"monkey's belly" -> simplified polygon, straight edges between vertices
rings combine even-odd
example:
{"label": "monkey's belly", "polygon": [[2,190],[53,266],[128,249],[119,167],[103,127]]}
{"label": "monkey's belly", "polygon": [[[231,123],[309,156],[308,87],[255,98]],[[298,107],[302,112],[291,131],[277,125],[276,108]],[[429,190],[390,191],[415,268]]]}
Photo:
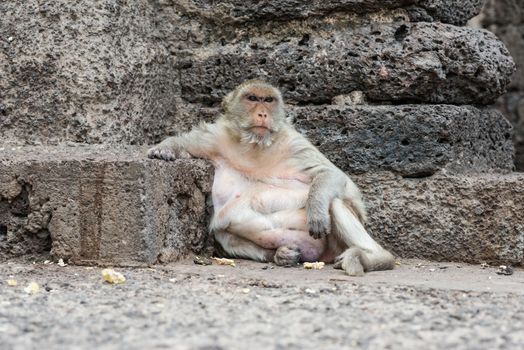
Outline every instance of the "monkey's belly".
{"label": "monkey's belly", "polygon": [[269,214],[281,211],[295,209],[301,209],[305,207],[310,185],[300,180],[298,176],[291,175],[287,177],[267,177],[259,179],[252,179],[247,177],[233,169],[224,166],[220,166],[215,168],[215,174],[212,191],[212,195],[214,210],[215,214],[223,218],[230,216],[238,216],[238,213],[246,210],[252,210],[261,214]]}
{"label": "monkey's belly", "polygon": [[326,238],[314,239],[308,232],[306,211],[305,207],[310,185],[304,182],[300,176],[272,177],[267,177],[260,179],[250,179],[233,169],[226,167],[216,167],[212,193],[214,208],[214,214],[210,228],[215,231],[224,231],[246,239],[265,249],[276,249],[282,246],[296,247],[300,249],[303,261],[318,261],[325,255],[327,246]]}

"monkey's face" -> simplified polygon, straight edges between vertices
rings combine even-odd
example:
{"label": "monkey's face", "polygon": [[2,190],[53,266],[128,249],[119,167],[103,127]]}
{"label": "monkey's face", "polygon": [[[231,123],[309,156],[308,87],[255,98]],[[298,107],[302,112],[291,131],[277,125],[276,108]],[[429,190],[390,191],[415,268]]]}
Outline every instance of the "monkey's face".
{"label": "monkey's face", "polygon": [[254,144],[264,147],[270,146],[276,135],[281,129],[285,122],[285,113],[283,107],[282,97],[278,89],[264,82],[248,82],[241,85],[233,94],[230,101],[226,101],[226,110],[240,132],[241,142]]}

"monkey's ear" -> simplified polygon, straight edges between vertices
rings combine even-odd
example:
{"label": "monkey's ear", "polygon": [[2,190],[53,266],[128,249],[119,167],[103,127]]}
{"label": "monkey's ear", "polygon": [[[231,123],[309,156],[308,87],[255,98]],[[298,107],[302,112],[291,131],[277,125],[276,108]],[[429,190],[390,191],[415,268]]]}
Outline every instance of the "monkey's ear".
{"label": "monkey's ear", "polygon": [[231,91],[224,97],[221,103],[221,107],[224,112],[227,112],[228,106],[230,106],[232,101],[234,97],[234,92],[236,91]]}

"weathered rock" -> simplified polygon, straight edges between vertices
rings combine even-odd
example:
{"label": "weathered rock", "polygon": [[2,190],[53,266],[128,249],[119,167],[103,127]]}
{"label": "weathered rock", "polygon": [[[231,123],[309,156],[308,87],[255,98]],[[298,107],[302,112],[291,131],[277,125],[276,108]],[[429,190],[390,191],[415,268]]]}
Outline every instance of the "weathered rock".
{"label": "weathered rock", "polygon": [[94,143],[123,141],[132,144],[156,141],[159,133],[168,123],[165,116],[176,111],[173,97],[178,91],[176,70],[173,66],[171,57],[155,33],[155,12],[153,4],[147,1],[135,1],[132,6],[113,1],[96,2],[85,0],[72,2],[63,0],[49,2],[31,1],[1,1],[0,6],[1,20],[0,25],[0,137],[3,142],[38,144],[68,141]]}
{"label": "weathered rock", "polygon": [[[413,20],[421,20],[427,21],[429,16],[430,20],[459,25],[464,25],[468,19],[472,18],[480,12],[486,0],[421,0],[409,11]],[[415,11],[423,15],[420,19],[415,14]]]}
{"label": "weathered rock", "polygon": [[524,0],[487,0],[482,13],[483,17],[482,21],[484,25],[493,25],[505,26],[511,24],[517,25],[524,23]]}
{"label": "weathered rock", "polygon": [[[415,177],[428,176],[442,170],[452,173],[491,172],[508,172],[513,170],[514,150],[511,138],[512,130],[510,123],[495,110],[470,106],[436,105],[324,105],[320,106],[288,106],[287,113],[293,118],[295,127],[326,155],[332,162],[345,171],[352,174],[380,171],[390,171],[405,177]],[[209,122],[218,117],[221,111],[217,108],[200,108],[196,105],[181,105],[179,110],[185,112],[176,119],[181,121],[176,126],[178,130],[171,130],[172,134],[190,129],[189,121],[193,118]]]}
{"label": "weathered rock", "polygon": [[480,19],[481,25],[495,33],[506,45],[516,64],[517,69],[508,88],[508,93],[500,98],[497,102],[497,106],[512,123],[515,130],[515,135],[514,139],[516,151],[515,165],[517,170],[524,171],[524,39],[524,0],[498,0],[496,1],[488,1]]}
{"label": "weathered rock", "polygon": [[355,90],[363,91],[369,101],[423,102],[461,104],[489,104],[504,92],[515,66],[505,47],[495,36],[486,31],[434,23],[370,24],[350,30],[331,33],[329,37],[311,36],[287,39],[276,43],[262,42],[256,45],[246,42],[233,45],[205,47],[191,56],[180,61],[182,97],[191,102],[201,102],[205,104],[215,104],[229,91],[244,79],[260,77],[282,86],[289,101],[301,103],[325,103],[340,94],[347,94]]}
{"label": "weathered rock", "polygon": [[374,106],[361,106],[316,106],[291,108],[289,114],[294,116],[296,127],[332,161],[343,170],[353,174],[388,170],[407,177],[428,176],[442,169],[456,173],[502,171],[512,171],[514,150],[511,138],[512,133],[511,126],[498,112],[487,109],[479,109],[469,106],[430,105]]}
{"label": "weathered rock", "polygon": [[190,252],[199,252],[206,248],[207,235],[205,198],[210,190],[211,168],[205,161],[193,160],[166,162],[145,159],[145,148],[113,148],[98,146],[79,147],[28,147],[0,152],[0,258],[31,253],[41,253],[51,249],[51,254],[57,258],[63,258],[77,264],[110,264],[123,265],[148,264],[160,261],[172,261]]}
{"label": "weathered rock", "polygon": [[361,187],[368,205],[370,218],[368,227],[374,236],[386,246],[401,257],[416,257],[442,261],[459,261],[475,263],[485,262],[497,264],[523,265],[524,261],[524,174],[459,176],[455,177],[438,176],[422,179],[405,179],[382,173],[353,177]]}
{"label": "weathered rock", "polygon": [[499,109],[512,124],[514,129],[514,135],[513,139],[516,152],[515,159],[515,167],[517,171],[524,171],[524,90],[520,91],[510,92],[500,97],[495,106],[495,107]]}
{"label": "weathered rock", "polygon": [[524,91],[524,20],[524,16],[521,25],[514,25],[510,24],[502,27],[493,26],[487,27],[496,34],[507,47],[516,64],[516,71],[512,78],[511,82],[508,86],[508,90],[517,90]]}
{"label": "weathered rock", "polygon": [[209,0],[186,0],[175,3],[186,14],[199,16],[217,23],[229,24],[233,23],[254,22],[281,20],[319,16],[323,16],[337,12],[363,14],[388,9],[405,8],[413,20],[436,21],[455,24],[463,24],[481,10],[484,0],[471,0],[467,1],[451,0],[388,0],[384,1],[376,0],[361,1],[357,0],[346,0],[324,1],[320,0],[308,1],[285,0],[269,1],[259,1],[249,4],[241,0],[223,0],[219,1]]}

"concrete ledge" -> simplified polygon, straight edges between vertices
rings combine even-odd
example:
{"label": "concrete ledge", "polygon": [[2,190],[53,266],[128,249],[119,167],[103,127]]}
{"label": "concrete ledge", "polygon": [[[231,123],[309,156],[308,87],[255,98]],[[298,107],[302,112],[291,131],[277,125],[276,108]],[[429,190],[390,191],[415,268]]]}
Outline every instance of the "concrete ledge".
{"label": "concrete ledge", "polygon": [[145,159],[145,148],[129,147],[117,148],[106,146],[88,146],[84,147],[27,147],[3,150],[0,157],[0,233],[0,257],[45,252],[48,248],[53,256],[64,258],[76,264],[95,264],[135,265],[175,260],[191,251],[198,252],[205,248],[207,233],[205,198],[210,189],[212,169],[207,162],[200,160],[181,160],[170,163]]}

